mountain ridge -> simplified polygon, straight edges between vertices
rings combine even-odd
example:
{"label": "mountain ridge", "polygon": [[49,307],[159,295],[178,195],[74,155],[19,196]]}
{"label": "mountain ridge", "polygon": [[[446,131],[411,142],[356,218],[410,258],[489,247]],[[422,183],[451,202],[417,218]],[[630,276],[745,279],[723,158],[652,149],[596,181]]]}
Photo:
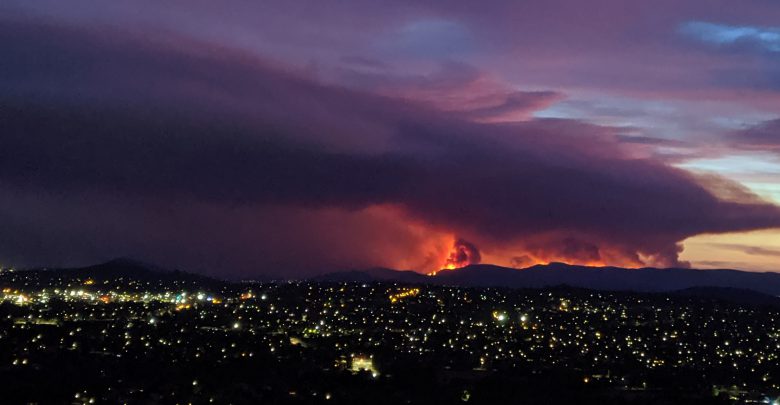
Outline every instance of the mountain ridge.
{"label": "mountain ridge", "polygon": [[646,268],[630,269],[611,266],[605,267],[596,267],[573,265],[561,263],[552,263],[544,265],[537,265],[522,269],[517,269],[487,264],[470,265],[456,270],[441,270],[431,277],[417,273],[419,277],[412,277],[407,272],[394,279],[392,273],[384,272],[379,276],[372,270],[330,273],[310,279],[314,281],[355,281],[359,282],[378,281],[417,282],[427,284],[447,285],[467,287],[543,288],[563,285],[598,290],[648,292],[669,292],[701,287],[733,288],[754,291],[774,296],[780,296],[780,273],[766,272],[752,272],[729,269],[702,270],[679,268]]}
{"label": "mountain ridge", "polygon": [[208,286],[230,284],[230,282],[199,274],[176,269],[172,270],[130,258],[116,258],[108,261],[87,266],[54,268],[50,267],[31,268],[18,270],[11,272],[3,273],[1,278],[7,278],[16,275],[24,275],[43,282],[56,279],[69,279],[82,280],[91,279],[97,282],[107,281],[127,278],[134,280],[148,282],[164,282],[177,281]]}
{"label": "mountain ridge", "polygon": [[[715,288],[747,290],[780,297],[780,273],[766,272],[752,272],[730,269],[703,270],[679,268],[645,268],[631,269],[616,267],[596,267],[573,265],[562,263],[551,263],[518,269],[488,264],[476,264],[453,270],[442,270],[431,276],[408,270],[400,270],[378,267],[360,270],[348,270],[323,274],[298,280],[316,282],[389,282],[413,284],[427,284],[466,287],[542,288],[561,286],[609,291],[670,292],[700,288]],[[37,278],[45,278],[62,276],[100,280],[114,278],[129,277],[149,281],[177,279],[197,283],[209,284],[234,282],[177,270],[168,270],[132,259],[122,258],[94,265],[71,268],[19,270],[35,273]]]}

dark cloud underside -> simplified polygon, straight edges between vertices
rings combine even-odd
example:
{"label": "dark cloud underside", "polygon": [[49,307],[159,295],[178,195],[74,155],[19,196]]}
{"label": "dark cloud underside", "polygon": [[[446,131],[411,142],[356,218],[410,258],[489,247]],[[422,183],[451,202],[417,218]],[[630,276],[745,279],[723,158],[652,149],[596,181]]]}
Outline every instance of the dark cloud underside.
{"label": "dark cloud underside", "polygon": [[[463,236],[485,251],[515,249],[518,255],[638,265],[644,263],[677,264],[678,242],[691,235],[780,226],[779,208],[756,200],[749,203],[720,200],[687,173],[652,160],[631,158],[612,129],[570,120],[532,120],[514,123],[479,123],[413,103],[322,84],[240,52],[188,40],[157,42],[109,32],[96,37],[93,32],[27,22],[4,23],[0,27],[0,45],[6,55],[0,63],[0,187],[9,193],[0,208],[0,217],[14,224],[0,230],[0,240],[13,240],[12,232],[27,236],[5,248],[31,253],[16,259],[21,263],[39,263],[31,246],[50,252],[45,259],[100,257],[127,246],[137,254],[186,264],[195,250],[204,268],[233,268],[241,275],[290,268],[299,273],[343,265],[364,265],[376,257],[377,265],[395,265],[404,254],[420,256],[419,266],[435,266],[419,248],[395,241],[411,238],[417,245],[425,242],[418,229]],[[510,94],[504,103],[471,113],[493,116],[534,102],[528,94]],[[45,223],[35,223],[36,212],[56,209],[85,219],[53,218]],[[395,237],[356,241],[345,229],[359,236],[383,231]],[[279,251],[307,251],[308,261],[295,260]],[[83,247],[69,238],[76,233],[92,243]],[[182,216],[179,222],[165,218],[164,211]],[[286,218],[273,224],[269,212]],[[190,235],[202,223],[203,235]],[[385,214],[407,225],[395,225]],[[381,215],[368,211],[383,206]],[[85,207],[101,210],[93,216]],[[143,238],[159,239],[157,246]],[[100,240],[111,237],[110,247]]]}

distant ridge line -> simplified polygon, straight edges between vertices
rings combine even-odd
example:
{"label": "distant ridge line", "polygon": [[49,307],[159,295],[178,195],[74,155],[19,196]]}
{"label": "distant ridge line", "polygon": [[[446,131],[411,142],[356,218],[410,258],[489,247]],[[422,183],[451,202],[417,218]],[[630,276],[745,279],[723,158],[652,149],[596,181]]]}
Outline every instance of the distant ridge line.
{"label": "distant ridge line", "polygon": [[537,265],[522,269],[517,269],[487,264],[471,265],[460,269],[439,271],[433,277],[407,271],[403,272],[386,269],[373,269],[332,273],[312,278],[311,281],[354,281],[358,282],[377,281],[413,282],[425,284],[447,285],[466,287],[489,287],[534,288],[551,287],[563,285],[598,290],[646,292],[669,292],[702,287],[731,288],[754,291],[780,297],[780,273],[766,272],[752,272],[728,269],[712,270],[702,270],[678,268],[647,268],[629,269],[617,267],[595,267],[572,265],[561,263],[551,263],[546,265]]}
{"label": "distant ridge line", "polygon": [[[713,288],[745,290],[780,297],[780,273],[766,272],[752,272],[728,269],[712,270],[702,270],[678,268],[649,268],[629,269],[617,267],[594,267],[551,263],[518,269],[486,264],[471,265],[457,270],[442,270],[431,276],[408,270],[403,271],[386,268],[376,268],[335,272],[304,279],[298,281],[325,282],[387,282],[442,285],[464,287],[546,288],[560,286],[609,291],[654,292],[672,292],[690,289]],[[171,271],[133,259],[121,258],[96,265],[72,268],[19,270],[25,272],[34,272],[43,277],[62,275],[73,277],[91,277],[97,280],[107,278],[128,277],[146,280],[171,280],[176,279],[205,284],[232,284],[233,282],[178,270]]]}

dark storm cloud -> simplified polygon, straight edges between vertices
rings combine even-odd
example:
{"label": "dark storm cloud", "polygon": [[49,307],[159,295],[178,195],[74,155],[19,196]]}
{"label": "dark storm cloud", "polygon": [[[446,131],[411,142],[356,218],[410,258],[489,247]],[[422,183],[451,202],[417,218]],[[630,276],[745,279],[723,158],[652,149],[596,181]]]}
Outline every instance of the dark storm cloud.
{"label": "dark storm cloud", "polygon": [[758,151],[770,151],[780,153],[780,119],[776,119],[763,122],[759,124],[731,134],[728,140],[735,148]]}
{"label": "dark storm cloud", "polygon": [[718,248],[732,250],[741,252],[750,255],[768,256],[775,257],[780,257],[780,250],[758,246],[747,246],[735,244],[719,243],[713,244],[713,246]]}
{"label": "dark storm cloud", "polygon": [[[59,200],[87,193],[141,202],[153,199],[185,205],[212,204],[267,209],[268,204],[314,209],[333,207],[359,209],[378,204],[397,206],[407,217],[433,228],[464,235],[481,247],[512,245],[553,258],[572,255],[614,262],[676,264],[679,241],[690,235],[780,226],[779,208],[768,204],[720,201],[685,172],[651,160],[629,158],[611,129],[569,120],[537,120],[508,124],[473,123],[411,103],[315,83],[299,72],[285,72],[282,68],[234,51],[184,39],[142,40],[108,32],[96,33],[40,24],[4,22],[0,28],[0,48],[7,50],[0,66],[0,124],[0,185],[30,195],[56,195]],[[265,263],[249,248],[239,251],[255,269]],[[259,231],[252,241],[260,246],[276,236]],[[326,232],[305,235],[308,243],[317,238],[333,238]],[[177,245],[167,255],[186,256],[189,252]],[[109,222],[133,221],[117,211]],[[204,236],[198,250],[214,248]],[[171,231],[162,223],[153,226],[155,232]],[[304,221],[298,221],[299,233],[308,234]],[[290,249],[295,249],[295,237],[289,237]],[[45,241],[46,226],[37,230]]]}
{"label": "dark storm cloud", "polygon": [[445,266],[451,268],[459,268],[474,264],[479,264],[481,261],[481,254],[477,246],[463,239],[457,239],[453,244],[452,249],[446,261]]}
{"label": "dark storm cloud", "polygon": [[441,110],[456,113],[459,117],[477,121],[489,122],[494,121],[517,121],[564,98],[562,94],[551,91],[518,91],[511,86],[498,80],[487,73],[467,64],[448,61],[440,64],[434,72],[423,75],[402,75],[389,73],[386,68],[378,69],[373,66],[347,64],[333,73],[338,82],[348,83],[354,87],[401,99],[408,99],[433,105]]}

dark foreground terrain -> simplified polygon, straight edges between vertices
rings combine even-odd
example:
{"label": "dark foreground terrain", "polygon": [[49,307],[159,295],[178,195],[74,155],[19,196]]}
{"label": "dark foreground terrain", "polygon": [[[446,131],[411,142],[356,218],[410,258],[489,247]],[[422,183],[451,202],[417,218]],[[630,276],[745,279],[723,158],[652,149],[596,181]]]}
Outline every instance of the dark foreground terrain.
{"label": "dark foreground terrain", "polygon": [[742,299],[752,292],[701,289],[663,294],[610,293],[562,287],[542,289],[459,288],[421,284],[375,283],[223,283],[190,275],[103,269],[95,272],[0,272],[0,381],[3,404],[31,403],[234,404],[271,403],[434,404],[442,403],[605,404],[693,404],[772,403],[780,393],[780,310],[769,301]]}

